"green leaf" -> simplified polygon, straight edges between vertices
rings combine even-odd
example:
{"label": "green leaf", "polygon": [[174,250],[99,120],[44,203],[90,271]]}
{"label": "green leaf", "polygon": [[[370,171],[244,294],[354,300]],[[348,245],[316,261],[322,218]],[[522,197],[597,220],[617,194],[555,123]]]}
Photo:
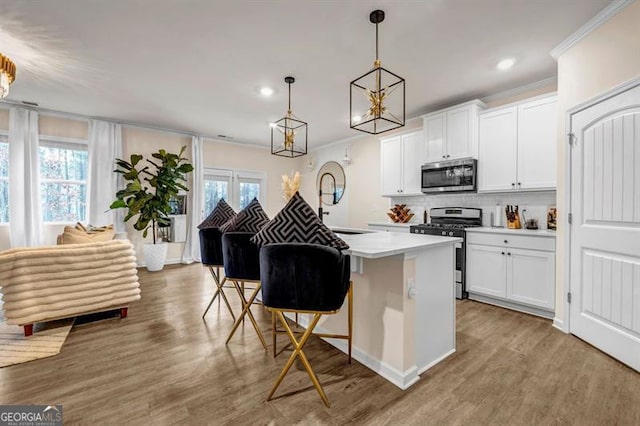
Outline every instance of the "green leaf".
{"label": "green leaf", "polygon": [[110,205],[110,209],[114,209],[127,207],[127,204],[122,200],[116,200]]}

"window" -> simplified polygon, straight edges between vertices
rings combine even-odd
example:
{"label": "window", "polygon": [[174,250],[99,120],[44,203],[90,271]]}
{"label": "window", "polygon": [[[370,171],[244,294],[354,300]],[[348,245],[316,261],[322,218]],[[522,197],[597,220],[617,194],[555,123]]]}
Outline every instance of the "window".
{"label": "window", "polygon": [[0,135],[0,223],[5,223],[9,222],[9,153],[9,149],[6,137]]}
{"label": "window", "polygon": [[238,174],[238,180],[239,208],[243,209],[255,198],[261,199],[260,192],[262,184],[263,179],[258,177],[248,176],[244,173],[242,174]]}
{"label": "window", "polygon": [[209,214],[215,207],[220,200],[224,198],[230,205],[232,203],[230,193],[232,178],[232,173],[230,170],[210,169],[205,169],[204,176],[204,189],[205,201],[204,205],[205,211],[205,216]]}
{"label": "window", "polygon": [[263,199],[265,191],[265,173],[257,172],[237,171],[217,169],[205,169],[204,175],[205,215],[212,211],[220,199],[224,198],[228,203],[238,210],[240,210],[247,206],[254,198]]}
{"label": "window", "polygon": [[86,220],[86,190],[88,158],[87,146],[80,143],[54,142],[41,140],[39,153],[40,163],[41,196],[44,222],[73,222]]}

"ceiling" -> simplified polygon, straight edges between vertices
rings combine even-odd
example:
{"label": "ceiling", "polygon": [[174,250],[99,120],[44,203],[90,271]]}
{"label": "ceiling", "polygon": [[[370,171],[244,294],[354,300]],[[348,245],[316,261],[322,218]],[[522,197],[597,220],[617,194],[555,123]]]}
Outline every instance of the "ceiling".
{"label": "ceiling", "polygon": [[[380,26],[380,56],[385,67],[406,79],[407,118],[456,102],[489,95],[554,76],[557,65],[548,52],[611,2],[607,0],[516,0],[343,1],[283,0],[278,1],[144,0],[111,1],[93,0],[24,1],[0,0],[0,51],[13,59],[19,70],[8,100],[36,102],[45,108],[187,131],[207,136],[228,135],[240,143],[269,144],[269,123],[282,117],[286,111],[287,94],[284,76],[295,76],[292,103],[294,114],[309,122],[309,142],[310,148],[360,134],[349,128],[349,82],[372,68],[375,28],[368,20],[369,13],[378,7],[386,12],[386,19]],[[518,63],[509,71],[498,71],[494,65],[504,57],[515,57]],[[262,85],[272,87],[276,93],[268,99],[258,94]]]}

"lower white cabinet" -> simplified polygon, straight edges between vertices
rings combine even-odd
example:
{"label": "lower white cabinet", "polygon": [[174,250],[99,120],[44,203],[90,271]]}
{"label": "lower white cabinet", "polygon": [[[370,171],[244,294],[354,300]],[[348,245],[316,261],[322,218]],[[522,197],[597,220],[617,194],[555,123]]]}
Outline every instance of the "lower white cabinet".
{"label": "lower white cabinet", "polygon": [[507,254],[507,280],[506,297],[511,300],[552,310],[555,308],[555,253],[532,250],[518,249],[508,249]]}
{"label": "lower white cabinet", "polygon": [[555,239],[551,237],[529,236],[521,234],[511,236],[507,230],[504,234],[492,234],[471,232],[467,232],[466,265],[466,283],[470,298],[549,317],[555,307]]}
{"label": "lower white cabinet", "polygon": [[506,298],[507,276],[507,264],[504,249],[497,247],[472,244],[467,245],[467,258],[466,263],[467,291],[472,291],[492,296]]}

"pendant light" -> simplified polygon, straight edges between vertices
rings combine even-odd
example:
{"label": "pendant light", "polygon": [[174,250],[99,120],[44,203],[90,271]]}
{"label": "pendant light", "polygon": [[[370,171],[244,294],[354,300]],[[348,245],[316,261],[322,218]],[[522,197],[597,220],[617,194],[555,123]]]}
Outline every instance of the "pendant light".
{"label": "pendant light", "polygon": [[15,80],[16,74],[16,67],[14,63],[6,56],[0,53],[0,99],[5,98],[9,93],[9,87],[11,83]]}
{"label": "pendant light", "polygon": [[378,40],[378,25],[385,19],[385,13],[381,10],[375,10],[369,15],[370,22],[376,25],[376,57],[373,69],[354,80],[350,84],[350,128],[372,134],[378,134],[405,126],[405,80],[401,77],[382,67],[379,57]]}
{"label": "pendant light", "polygon": [[302,156],[307,154],[307,144],[308,128],[307,123],[294,116],[291,109],[291,86],[295,81],[294,77],[288,76],[284,80],[288,85],[289,100],[288,105],[288,110],[285,116],[279,120],[271,124],[271,154],[291,158]]}

